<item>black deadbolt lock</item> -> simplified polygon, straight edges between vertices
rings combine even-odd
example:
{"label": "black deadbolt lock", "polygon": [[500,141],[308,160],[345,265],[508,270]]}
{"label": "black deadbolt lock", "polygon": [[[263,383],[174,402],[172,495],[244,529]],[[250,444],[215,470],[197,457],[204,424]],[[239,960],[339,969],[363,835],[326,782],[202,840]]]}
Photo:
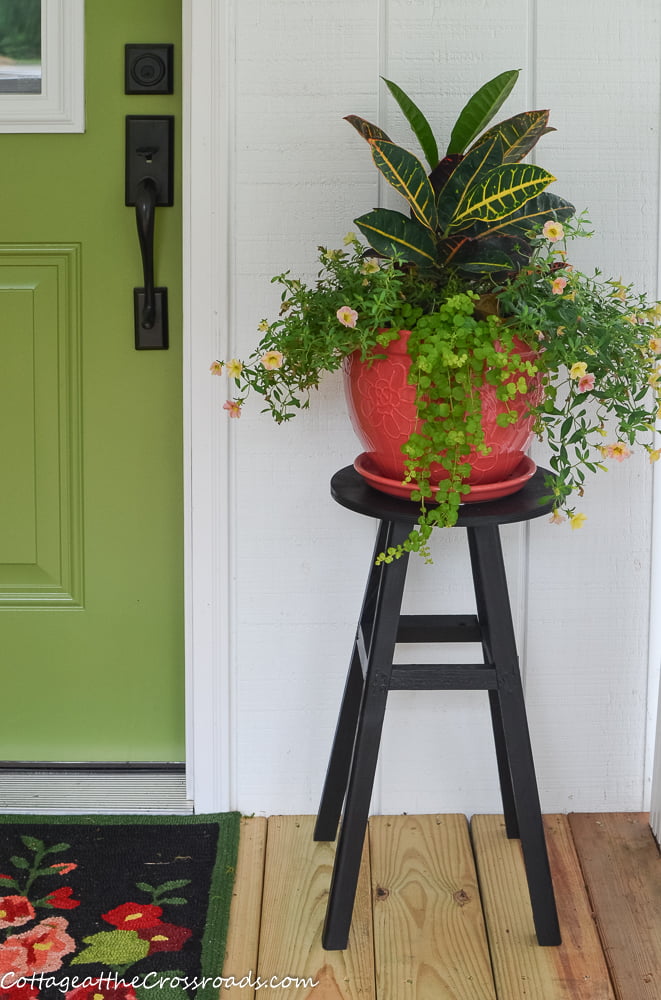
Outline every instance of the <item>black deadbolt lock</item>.
{"label": "black deadbolt lock", "polygon": [[173,94],[173,44],[126,44],[125,49],[125,94],[144,94],[148,93],[165,94]]}

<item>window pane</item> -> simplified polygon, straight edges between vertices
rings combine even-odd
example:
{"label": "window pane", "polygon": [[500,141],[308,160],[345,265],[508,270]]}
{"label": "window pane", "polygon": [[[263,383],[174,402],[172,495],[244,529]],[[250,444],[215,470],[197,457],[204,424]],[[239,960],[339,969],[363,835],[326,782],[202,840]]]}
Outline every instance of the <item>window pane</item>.
{"label": "window pane", "polygon": [[0,0],[0,93],[25,94],[41,93],[41,0]]}

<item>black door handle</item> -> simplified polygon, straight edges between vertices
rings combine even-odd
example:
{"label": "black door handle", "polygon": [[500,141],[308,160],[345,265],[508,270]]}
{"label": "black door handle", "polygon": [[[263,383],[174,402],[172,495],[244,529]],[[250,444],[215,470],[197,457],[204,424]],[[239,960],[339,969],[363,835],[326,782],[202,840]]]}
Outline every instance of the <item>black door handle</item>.
{"label": "black door handle", "polygon": [[153,328],[155,317],[154,266],[154,246],[155,210],[158,198],[158,188],[152,177],[146,177],[138,183],[135,205],[138,236],[142,258],[144,281],[144,294],[141,321],[141,326],[149,330]]}
{"label": "black door handle", "polygon": [[144,277],[144,288],[134,288],[134,311],[135,345],[137,349],[165,349],[168,345],[167,288],[155,287],[154,239],[156,206],[169,206],[173,205],[174,183],[173,177],[174,121],[173,116],[126,116],[126,182],[125,205],[134,206]]}

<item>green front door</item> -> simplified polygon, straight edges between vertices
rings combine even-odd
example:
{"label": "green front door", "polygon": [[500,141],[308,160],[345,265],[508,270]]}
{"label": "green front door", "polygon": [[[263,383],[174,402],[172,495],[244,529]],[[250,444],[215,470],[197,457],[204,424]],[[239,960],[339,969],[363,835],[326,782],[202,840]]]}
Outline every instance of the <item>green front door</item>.
{"label": "green front door", "polygon": [[[1,759],[28,761],[183,761],[184,754],[181,348],[181,91],[180,0],[86,0],[86,132],[82,134],[0,134],[0,451],[3,483],[0,495],[0,611]],[[135,351],[133,328],[133,287],[143,285],[134,209],[124,207],[124,137],[125,115],[175,115],[175,205],[156,211],[156,283],[169,288],[170,350]],[[175,94],[124,95],[124,44],[175,43]]]}

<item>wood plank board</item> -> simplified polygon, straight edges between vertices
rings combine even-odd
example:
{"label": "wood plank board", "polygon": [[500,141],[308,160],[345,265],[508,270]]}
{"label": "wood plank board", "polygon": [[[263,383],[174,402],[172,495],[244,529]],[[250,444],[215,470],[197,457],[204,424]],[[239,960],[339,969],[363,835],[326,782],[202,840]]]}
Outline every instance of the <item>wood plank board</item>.
{"label": "wood plank board", "polygon": [[613,1000],[613,993],[566,816],[545,816],[545,827],[563,942],[559,947],[540,947],[536,941],[520,841],[507,839],[503,818],[499,816],[473,816],[471,826],[498,997],[510,1000]]}
{"label": "wood plank board", "polygon": [[572,814],[569,819],[585,880],[595,911],[604,949],[609,961],[618,1000],[657,1000],[661,995],[661,856],[649,827],[647,814],[602,813],[598,814]]}
{"label": "wood plank board", "polygon": [[345,951],[324,951],[321,939],[335,848],[333,843],[316,843],[312,840],[315,817],[278,816],[269,818],[259,954],[257,972],[262,980],[310,979],[319,985],[287,985],[286,995],[304,1000],[374,1000],[374,964],[368,844],[366,839],[348,947]]}
{"label": "wood plank board", "polygon": [[[262,817],[244,817],[241,821],[240,838],[223,973],[224,978],[233,978],[239,983],[247,976],[254,980],[254,973],[257,967],[267,828],[267,820]],[[222,995],[229,1000],[251,1000],[255,995],[254,987],[237,985],[222,989]]]}
{"label": "wood plank board", "polygon": [[381,1000],[496,1000],[487,942],[466,818],[462,815],[428,816],[381,816],[370,819],[370,852],[374,914],[374,939],[377,993]]}

